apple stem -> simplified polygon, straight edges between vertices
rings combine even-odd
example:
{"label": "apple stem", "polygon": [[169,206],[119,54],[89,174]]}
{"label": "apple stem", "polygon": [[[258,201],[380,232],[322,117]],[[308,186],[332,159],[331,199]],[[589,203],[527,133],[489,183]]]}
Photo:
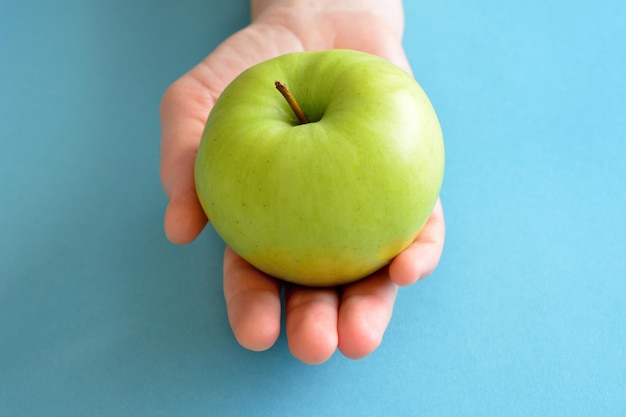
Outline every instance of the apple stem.
{"label": "apple stem", "polygon": [[291,108],[300,122],[300,124],[305,124],[309,123],[309,122],[305,115],[298,104],[293,96],[285,84],[284,84],[279,81],[275,81],[275,85],[276,89],[280,92],[288,103]]}

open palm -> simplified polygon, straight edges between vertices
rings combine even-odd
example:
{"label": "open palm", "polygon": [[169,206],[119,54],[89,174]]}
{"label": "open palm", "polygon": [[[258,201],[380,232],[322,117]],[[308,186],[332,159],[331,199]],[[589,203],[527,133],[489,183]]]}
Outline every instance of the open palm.
{"label": "open palm", "polygon": [[[382,56],[410,72],[401,44],[402,21],[397,26],[368,13],[334,12],[290,13],[287,9],[259,15],[251,25],[230,37],[204,60],[170,87],[164,96],[161,109],[162,133],[161,156],[161,179],[169,201],[165,216],[165,233],[172,242],[184,244],[194,240],[208,222],[196,196],[193,174],[196,153],[207,116],[221,92],[239,73],[253,65],[270,58],[290,52],[339,48],[354,49]],[[371,276],[355,283],[338,288],[313,289],[284,283],[257,270],[227,247],[224,259],[224,290],[230,323],[236,338],[242,346],[252,350],[265,350],[272,346],[279,336],[281,312],[280,291],[285,286],[286,310],[286,332],[291,353],[306,363],[321,363],[328,359],[338,347],[349,358],[359,358],[367,355],[377,348],[391,317],[398,286],[410,284],[433,271],[441,255],[445,231],[441,206],[438,202],[426,226],[415,242],[389,265]]]}

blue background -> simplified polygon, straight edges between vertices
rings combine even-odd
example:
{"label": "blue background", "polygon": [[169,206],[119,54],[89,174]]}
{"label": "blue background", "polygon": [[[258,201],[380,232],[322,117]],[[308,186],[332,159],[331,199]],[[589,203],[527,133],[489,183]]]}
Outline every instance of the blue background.
{"label": "blue background", "polygon": [[626,415],[626,25],[626,3],[621,1],[430,2],[406,1],[406,50],[417,77],[436,107],[446,136],[447,168],[442,196],[448,227],[446,246],[439,269],[429,278],[401,291],[382,347],[365,360],[351,361],[337,354],[320,367],[307,366],[290,357],[284,336],[266,353],[251,353],[237,346],[228,326],[221,286],[222,244],[210,226],[194,244],[178,247],[167,242],[161,228],[166,201],[158,177],[160,128],[157,109],[164,89],[249,19],[247,1],[33,1],[0,0],[0,416],[290,416],[298,416]]}

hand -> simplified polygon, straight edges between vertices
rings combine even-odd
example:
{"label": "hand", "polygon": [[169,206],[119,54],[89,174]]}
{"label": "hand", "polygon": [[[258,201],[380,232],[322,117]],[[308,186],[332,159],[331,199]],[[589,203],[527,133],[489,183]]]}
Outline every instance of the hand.
{"label": "hand", "polygon": [[[161,108],[162,133],[161,154],[161,180],[169,201],[165,215],[165,233],[172,242],[183,244],[193,241],[208,222],[196,197],[193,175],[195,156],[207,116],[222,90],[241,72],[254,64],[284,53],[307,50],[339,48],[355,49],[379,55],[411,72],[401,44],[402,26],[402,10],[400,1],[386,3],[375,0],[332,0],[326,8],[318,2],[308,6],[306,0],[257,0],[252,3],[253,22],[246,28],[230,37],[203,61],[173,84],[164,95]],[[286,290],[286,331],[289,347],[294,356],[306,363],[322,363],[338,349],[349,358],[361,358],[373,352],[379,345],[391,317],[398,286],[411,284],[432,272],[438,264],[442,252],[445,230],[442,207],[438,201],[425,227],[413,244],[393,260],[389,266],[360,281],[338,288],[313,289],[284,283],[257,270],[227,247],[224,259],[224,291],[230,324],[239,343],[245,348],[258,351],[270,348],[279,337],[281,312],[280,293],[283,284]]]}

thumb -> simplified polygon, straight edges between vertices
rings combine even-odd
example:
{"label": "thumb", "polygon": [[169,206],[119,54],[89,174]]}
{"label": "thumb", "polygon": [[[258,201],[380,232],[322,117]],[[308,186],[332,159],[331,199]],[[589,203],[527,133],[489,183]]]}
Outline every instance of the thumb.
{"label": "thumb", "polygon": [[200,141],[206,117],[211,105],[206,99],[198,96],[198,89],[194,87],[191,77],[185,76],[169,87],[162,100],[160,112],[162,129],[161,144],[161,159],[160,174],[162,185],[169,201],[165,214],[164,223],[165,234],[172,243],[183,244],[191,242],[199,235],[207,221],[206,217],[198,200],[195,189],[194,176],[195,158]]}

